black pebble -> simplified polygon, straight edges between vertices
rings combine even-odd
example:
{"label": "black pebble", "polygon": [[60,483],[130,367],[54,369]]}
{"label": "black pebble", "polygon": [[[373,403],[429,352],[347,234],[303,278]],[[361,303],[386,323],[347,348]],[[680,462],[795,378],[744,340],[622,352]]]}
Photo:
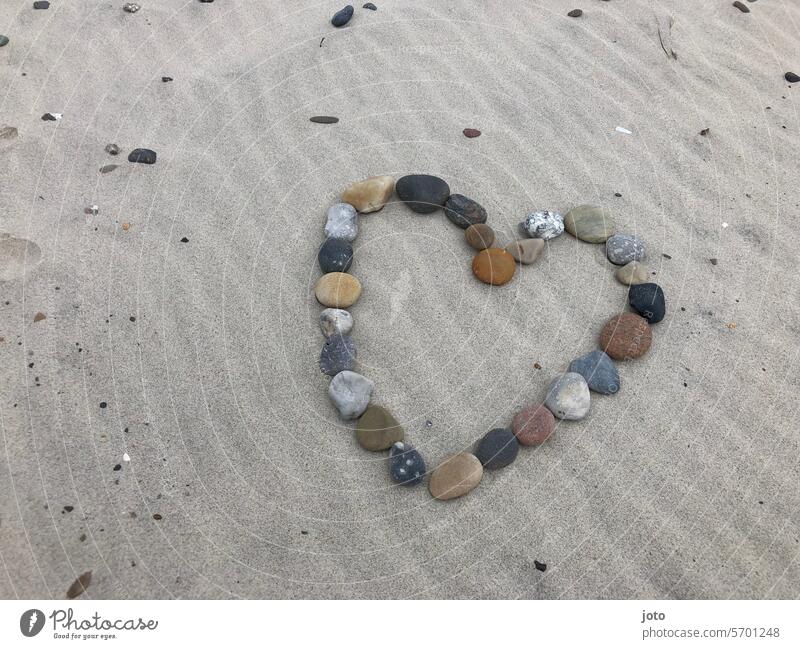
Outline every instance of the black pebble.
{"label": "black pebble", "polygon": [[368,10],[375,11],[377,10],[377,6],[374,4],[370,2],[363,4],[363,8]]}
{"label": "black pebble", "polygon": [[547,564],[534,560],[534,565],[536,569],[542,572],[546,571],[547,567]]}
{"label": "black pebble", "polygon": [[791,83],[795,83],[800,82],[800,76],[799,76],[793,72],[786,72],[784,76],[785,76],[786,81],[790,82]]}
{"label": "black pebble", "polygon": [[336,27],[341,27],[345,25],[349,22],[353,15],[354,11],[354,7],[351,5],[346,5],[346,6],[334,14],[331,20],[331,24]]}
{"label": "black pebble", "polygon": [[323,244],[320,248],[318,255],[318,262],[323,273],[336,272],[347,272],[352,263],[353,255],[353,250],[351,244],[345,240],[341,239],[329,238]]}
{"label": "black pebble", "polygon": [[355,366],[357,352],[355,344],[350,336],[342,335],[334,335],[326,339],[320,354],[319,361],[319,366],[322,373],[330,376],[334,376],[340,372],[346,370],[352,370]]}
{"label": "black pebble", "polygon": [[213,0],[199,0],[199,2],[204,3],[212,3],[215,1]]}
{"label": "black pebble", "polygon": [[157,157],[157,155],[155,151],[148,149],[139,148],[132,150],[128,157],[128,162],[136,162],[146,164],[155,164]]}
{"label": "black pebble", "polygon": [[474,224],[483,223],[487,222],[487,213],[485,209],[475,201],[461,194],[453,194],[449,196],[444,205],[444,210],[445,214],[450,221],[461,228],[465,229]]}
{"label": "black pebble", "polygon": [[712,258],[708,260],[710,261],[710,263],[715,266],[717,265],[718,261],[716,258]]}
{"label": "black pebble", "polygon": [[570,11],[566,14],[570,17],[579,17],[583,15],[583,11],[580,9],[574,9]]}
{"label": "black pebble", "polygon": [[412,486],[420,483],[423,479],[426,472],[426,466],[423,458],[420,453],[408,444],[401,442],[397,442],[391,447],[390,454],[390,474],[393,481],[406,486]]}
{"label": "black pebble", "polygon": [[421,174],[415,174],[402,177],[397,181],[395,189],[398,196],[409,208],[418,213],[425,214],[431,213],[442,207],[450,195],[449,185],[442,179],[431,175]]}
{"label": "black pebble", "polygon": [[173,78],[171,77],[166,76],[162,76],[161,80],[163,81],[161,82],[169,82],[173,81]]}
{"label": "black pebble", "polygon": [[734,7],[735,7],[744,13],[750,13],[750,9],[743,3],[739,0],[737,0],[732,3]]}
{"label": "black pebble", "polygon": [[38,0],[33,3],[33,8],[39,10],[45,10],[49,8],[51,3],[45,0]]}
{"label": "black pebble", "polygon": [[334,124],[339,122],[339,118],[332,116],[312,116],[310,119],[311,122],[323,124]]}
{"label": "black pebble", "polygon": [[180,240],[180,242],[184,243],[188,243],[189,241],[190,240],[186,237],[182,237]]}
{"label": "black pebble", "polygon": [[73,506],[64,506],[64,511],[66,511],[68,513],[72,512],[74,508]]}
{"label": "black pebble", "polygon": [[105,409],[107,406],[107,402],[103,401],[99,403],[99,407],[102,409]]}
{"label": "black pebble", "polygon": [[660,286],[654,283],[643,283],[645,284],[632,285],[629,290],[629,303],[632,309],[652,324],[660,322],[664,318],[666,306],[664,293]]}
{"label": "black pebble", "polygon": [[116,464],[113,468],[113,471],[120,471],[121,469],[122,468],[120,464]]}
{"label": "black pebble", "polygon": [[499,469],[508,466],[516,459],[519,449],[519,444],[515,435],[509,428],[498,428],[488,431],[479,442],[475,451],[475,455],[486,469]]}
{"label": "black pebble", "polygon": [[40,118],[44,121],[57,121],[57,118],[50,113],[46,113]]}

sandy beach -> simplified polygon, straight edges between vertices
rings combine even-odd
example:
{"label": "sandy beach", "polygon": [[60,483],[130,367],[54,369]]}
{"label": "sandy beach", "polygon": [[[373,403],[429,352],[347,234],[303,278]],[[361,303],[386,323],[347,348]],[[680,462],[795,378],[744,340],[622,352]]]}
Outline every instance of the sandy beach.
{"label": "sandy beach", "polygon": [[[0,4],[0,81],[0,140],[0,599],[63,598],[78,575],[93,572],[85,598],[113,598],[796,598],[800,593],[800,406],[800,336],[799,88],[784,79],[786,71],[800,72],[800,3],[758,0],[744,14],[727,0],[376,1],[377,12],[360,7],[345,28],[329,23],[341,4],[324,2],[141,0],[138,13],[124,13],[121,0],[52,0],[46,11],[12,0]],[[619,365],[622,388],[615,396],[592,396],[591,413],[582,421],[560,421],[547,443],[521,451],[513,466],[485,473],[479,488],[457,501],[434,501],[425,485],[408,488],[391,483],[385,453],[365,452],[331,403],[317,363],[323,341],[314,293],[326,211],[348,185],[371,175],[433,174],[483,205],[503,246],[519,237],[518,223],[531,211],[595,204],[612,210],[619,230],[647,241],[647,264],[668,302],[646,356]],[[364,291],[353,311],[360,372],[376,383],[372,401],[391,409],[431,469],[546,396],[547,387],[576,357],[595,349],[603,323],[629,306],[603,249],[562,234],[506,286],[490,287],[474,279],[464,234],[441,214],[415,215],[395,197],[382,211],[361,216],[352,269]],[[127,162],[128,153],[141,146],[158,152],[154,166]],[[311,123],[315,114],[339,117],[336,124]]]}

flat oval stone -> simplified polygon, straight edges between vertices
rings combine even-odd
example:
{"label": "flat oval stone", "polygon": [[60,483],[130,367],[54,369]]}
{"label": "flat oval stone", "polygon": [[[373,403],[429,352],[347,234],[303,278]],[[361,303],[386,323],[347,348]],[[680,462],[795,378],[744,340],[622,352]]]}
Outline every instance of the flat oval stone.
{"label": "flat oval stone", "polygon": [[355,207],[358,212],[367,213],[378,211],[384,207],[394,191],[395,183],[393,176],[382,175],[368,178],[350,185],[342,194],[341,198],[342,202],[347,203]]}
{"label": "flat oval stone", "polygon": [[554,431],[555,427],[555,419],[552,413],[545,405],[541,404],[524,408],[513,418],[511,428],[520,444],[527,446],[532,446],[540,444],[547,440]]}
{"label": "flat oval stone", "polygon": [[331,206],[327,211],[326,218],[327,218],[324,230],[326,236],[330,238],[342,239],[351,242],[357,237],[358,231],[358,214],[356,210],[352,205],[345,203],[338,203]]}
{"label": "flat oval stone", "polygon": [[341,27],[345,25],[349,22],[353,15],[354,11],[354,7],[351,5],[347,5],[335,13],[331,19],[331,24],[336,27]]}
{"label": "flat oval stone", "polygon": [[620,386],[620,382],[618,370],[609,356],[603,351],[595,350],[572,361],[567,371],[581,374],[586,381],[590,390],[605,395],[618,393]]}
{"label": "flat oval stone", "polygon": [[412,486],[420,483],[423,479],[426,472],[426,466],[423,458],[421,454],[407,443],[401,442],[397,442],[392,445],[390,452],[390,474],[393,481],[406,486]]}
{"label": "flat oval stone", "polygon": [[664,292],[660,286],[654,283],[642,283],[630,287],[628,297],[631,308],[651,324],[657,323],[663,320],[666,308]]}
{"label": "flat oval stone", "polygon": [[331,400],[338,410],[343,419],[356,419],[361,416],[368,407],[374,385],[372,381],[357,373],[346,370],[334,376],[330,383],[328,391]]}
{"label": "flat oval stone", "polygon": [[379,451],[388,449],[396,442],[401,442],[404,438],[404,430],[390,412],[383,407],[374,405],[368,407],[358,421],[356,429],[356,439],[364,449],[371,451]]}
{"label": "flat oval stone", "polygon": [[487,284],[499,286],[504,284],[512,279],[516,270],[516,263],[514,257],[505,250],[494,248],[490,248],[478,252],[473,259],[472,268],[474,275],[481,281]]}
{"label": "flat oval stone", "polygon": [[652,333],[649,325],[645,319],[638,315],[631,313],[623,313],[610,319],[601,332],[599,339],[601,349],[607,353],[613,360],[630,360],[640,357],[649,350],[652,342]]}
{"label": "flat oval stone", "polygon": [[335,335],[326,339],[319,357],[319,366],[322,373],[330,376],[334,376],[345,370],[351,370],[355,367],[356,359],[356,347],[354,342],[349,336],[343,335]]}
{"label": "flat oval stone", "polygon": [[614,234],[615,224],[611,211],[601,207],[590,205],[580,205],[569,210],[564,218],[565,230],[580,240],[590,243],[603,243]]}
{"label": "flat oval stone", "polygon": [[495,428],[486,433],[476,446],[475,455],[485,469],[499,469],[510,465],[517,457],[519,450],[519,442],[510,428]]}
{"label": "flat oval stone", "polygon": [[152,165],[156,163],[157,155],[155,151],[148,149],[139,148],[132,150],[128,157],[129,162],[148,164]]}
{"label": "flat oval stone", "polygon": [[477,129],[471,128],[466,128],[463,130],[463,134],[468,138],[475,138],[480,136],[481,135],[481,131]]}
{"label": "flat oval stone", "polygon": [[322,245],[318,253],[318,262],[323,273],[330,273],[335,272],[344,273],[351,267],[353,256],[353,250],[351,245],[347,240],[331,238],[326,240]]}
{"label": "flat oval stone", "polygon": [[469,246],[477,250],[482,250],[491,247],[495,240],[495,234],[493,230],[489,225],[483,223],[469,226],[465,231],[465,237]]}
{"label": "flat oval stone", "polygon": [[326,124],[335,124],[339,122],[339,118],[334,116],[313,116],[308,119],[313,123]]}
{"label": "flat oval stone", "polygon": [[640,262],[636,261],[632,261],[621,267],[616,270],[615,275],[616,279],[626,286],[645,283],[649,281],[650,275],[648,268]]}
{"label": "flat oval stone", "polygon": [[522,229],[531,237],[549,240],[558,237],[564,232],[564,219],[562,215],[557,212],[549,210],[539,210],[527,215],[522,224]]}
{"label": "flat oval stone", "polygon": [[487,213],[485,209],[475,201],[461,194],[451,194],[447,199],[444,205],[444,210],[445,214],[450,221],[461,228],[465,229],[474,224],[483,223],[487,222]]}
{"label": "flat oval stone", "polygon": [[337,334],[342,335],[347,335],[352,330],[354,322],[352,315],[347,311],[342,309],[328,308],[321,312],[319,319],[321,331],[326,338]]}
{"label": "flat oval stone", "polygon": [[429,490],[434,499],[445,500],[454,499],[465,495],[474,489],[481,481],[483,474],[483,467],[480,461],[474,455],[467,453],[461,453],[449,458],[434,470],[429,481]]}
{"label": "flat oval stone", "polygon": [[624,265],[634,261],[640,261],[646,255],[646,248],[643,240],[635,235],[621,234],[611,236],[606,242],[606,251],[609,261],[617,265]]}
{"label": "flat oval stone", "polygon": [[513,242],[504,248],[518,262],[522,264],[531,264],[539,257],[545,246],[544,239],[524,239]]}
{"label": "flat oval stone", "polygon": [[590,394],[588,384],[582,375],[572,372],[568,372],[551,382],[545,404],[555,417],[564,420],[579,420],[585,417],[590,407]]}
{"label": "flat oval stone", "polygon": [[443,180],[435,176],[424,174],[415,174],[402,177],[397,181],[395,189],[398,196],[409,208],[418,213],[425,214],[431,213],[442,207],[450,195],[449,185]]}
{"label": "flat oval stone", "polygon": [[331,272],[322,276],[317,282],[315,288],[315,295],[317,300],[326,307],[345,308],[349,307],[359,299],[362,289],[361,285],[358,279],[353,276],[346,273],[338,272]]}

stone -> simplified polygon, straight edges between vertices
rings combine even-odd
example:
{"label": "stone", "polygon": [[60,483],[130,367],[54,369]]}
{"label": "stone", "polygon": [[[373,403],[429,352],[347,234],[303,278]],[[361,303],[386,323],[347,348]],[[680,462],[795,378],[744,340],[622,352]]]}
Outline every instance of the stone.
{"label": "stone", "polygon": [[326,124],[334,124],[339,122],[339,118],[332,116],[313,116],[308,119],[313,123]]}
{"label": "stone", "polygon": [[567,13],[567,16],[575,18],[580,17],[583,15],[583,11],[580,9],[573,9]]}
{"label": "stone", "polygon": [[33,9],[40,10],[45,10],[49,8],[50,6],[50,2],[46,0],[38,0],[34,2],[33,3]]}
{"label": "stone", "polygon": [[466,128],[463,130],[463,134],[468,138],[475,138],[480,136],[481,135],[481,131],[477,129],[471,128]]}
{"label": "stone", "polygon": [[573,236],[587,243],[603,243],[614,234],[615,223],[610,210],[592,205],[579,205],[568,211],[564,218],[565,229]]}
{"label": "stone", "polygon": [[341,272],[329,272],[321,277],[317,282],[315,288],[315,295],[317,300],[326,307],[343,308],[347,308],[354,304],[360,297],[362,289],[361,284],[358,279],[349,274]]}
{"label": "stone", "polygon": [[516,270],[516,263],[514,258],[508,251],[496,248],[488,248],[477,253],[474,258],[472,264],[472,269],[475,276],[484,283],[498,286],[503,285],[512,279]]}
{"label": "stone", "polygon": [[372,177],[352,184],[342,193],[341,200],[355,207],[358,212],[367,213],[378,211],[384,207],[394,191],[395,183],[393,177],[385,175]]}
{"label": "stone", "polygon": [[531,446],[538,445],[546,441],[555,430],[555,419],[552,413],[543,403],[539,405],[526,407],[513,417],[511,428],[520,444],[524,446]]}
{"label": "stone", "polygon": [[579,420],[585,417],[590,407],[590,394],[588,384],[582,375],[574,372],[568,372],[551,382],[545,404],[555,417],[564,420]]}
{"label": "stone", "polygon": [[162,82],[166,83],[171,82],[174,80],[172,77],[166,76],[162,76],[161,79]]}
{"label": "stone", "polygon": [[7,45],[10,41],[8,37],[4,35],[0,35],[0,47],[3,47]]}
{"label": "stone", "polygon": [[349,242],[343,239],[327,239],[322,245],[318,253],[318,262],[323,273],[329,273],[336,272],[343,273],[349,270],[352,263],[353,255],[353,249]]}
{"label": "stone", "polygon": [[449,458],[435,469],[431,475],[429,483],[429,490],[433,498],[440,500],[449,500],[463,496],[472,491],[481,481],[483,474],[483,467],[480,461],[474,455],[467,453],[461,453]]}
{"label": "stone", "polygon": [[632,261],[616,270],[615,276],[618,281],[627,286],[645,283],[649,281],[650,277],[650,273],[647,267],[643,264],[636,261]]}
{"label": "stone", "polygon": [[554,211],[548,210],[538,210],[528,215],[521,225],[523,230],[531,237],[549,240],[560,236],[564,231],[564,220],[562,215]]}
{"label": "stone", "polygon": [[737,0],[732,3],[734,7],[735,7],[744,13],[750,13],[750,9],[742,2],[739,0]]}
{"label": "stone", "polygon": [[319,366],[322,373],[330,376],[334,376],[340,372],[347,370],[352,370],[355,366],[357,353],[355,344],[349,336],[343,335],[335,335],[326,339],[319,357]]}
{"label": "stone", "polygon": [[138,4],[134,3],[127,3],[123,5],[123,10],[126,12],[131,13],[135,13],[139,11],[140,10],[140,6]]}
{"label": "stone", "polygon": [[442,207],[450,195],[449,185],[443,180],[435,176],[424,174],[414,174],[401,177],[395,185],[395,190],[398,196],[409,208],[418,213],[423,214],[431,213]]}
{"label": "stone", "polygon": [[635,235],[619,234],[610,237],[606,242],[606,251],[609,261],[617,265],[625,265],[633,261],[639,261],[645,257],[646,252],[646,248],[643,240]]}
{"label": "stone", "polygon": [[150,165],[155,164],[157,157],[156,152],[152,150],[143,148],[139,148],[132,150],[128,157],[129,162],[148,164]]}
{"label": "stone", "polygon": [[615,394],[620,390],[620,380],[618,370],[609,356],[603,351],[595,350],[575,359],[570,363],[568,371],[579,374],[584,377],[590,390],[604,395]]}
{"label": "stone", "polygon": [[358,231],[358,214],[356,210],[352,205],[345,203],[338,203],[331,206],[327,211],[327,218],[324,230],[326,236],[330,238],[341,239],[351,242],[357,237]]}
{"label": "stone", "polygon": [[486,433],[478,443],[474,454],[486,469],[499,469],[510,465],[517,457],[519,450],[519,442],[510,428],[495,428]]}
{"label": "stone", "polygon": [[350,420],[359,418],[368,407],[373,389],[375,384],[365,377],[349,370],[345,370],[334,376],[330,383],[328,392],[331,400],[338,410],[342,418]]}
{"label": "stone", "polygon": [[665,296],[662,288],[658,285],[654,283],[641,283],[630,287],[628,295],[629,303],[632,309],[651,324],[657,323],[663,320],[666,309]]}
{"label": "stone", "polygon": [[100,173],[106,174],[111,172],[118,168],[119,165],[113,164],[109,164],[111,165],[105,165],[99,169]]}
{"label": "stone", "polygon": [[370,2],[368,2],[363,5],[364,10],[365,9],[369,9],[367,10],[375,11],[377,10],[377,6]]}
{"label": "stone", "polygon": [[359,444],[365,449],[371,451],[380,451],[388,449],[397,442],[402,442],[404,435],[403,429],[390,412],[383,407],[374,405],[368,407],[358,421],[356,429],[356,437]]}
{"label": "stone", "polygon": [[795,83],[800,82],[800,76],[794,73],[794,72],[788,71],[790,72],[786,72],[784,76],[787,82],[791,83]]}
{"label": "stone", "polygon": [[63,116],[59,113],[48,113],[50,112],[46,113],[41,117],[42,121],[58,121]]}
{"label": "stone", "polygon": [[452,194],[447,199],[444,205],[444,211],[447,218],[453,223],[461,228],[465,229],[472,225],[486,222],[487,218],[487,213],[485,209],[475,201],[467,197],[460,194]]}
{"label": "stone", "polygon": [[504,249],[518,262],[522,264],[531,264],[539,257],[545,246],[544,239],[524,239],[513,242]]}
{"label": "stone", "polygon": [[629,313],[623,313],[610,319],[603,328],[599,338],[600,348],[608,354],[612,359],[620,361],[635,359],[640,357],[649,350],[652,342],[652,333],[649,325],[646,320],[637,314]]}
{"label": "stone", "polygon": [[346,335],[350,333],[353,327],[354,323],[352,315],[348,311],[341,309],[327,308],[321,312],[319,319],[321,331],[326,338],[336,335]]}
{"label": "stone", "polygon": [[119,154],[120,150],[119,146],[113,143],[108,143],[110,144],[107,144],[104,150],[109,154],[115,156]]}
{"label": "stone", "polygon": [[390,449],[390,476],[394,482],[407,486],[412,486],[420,483],[423,479],[426,472],[426,466],[422,455],[409,444],[402,442],[395,442]]}
{"label": "stone", "polygon": [[345,25],[349,22],[353,15],[354,11],[354,7],[351,5],[346,5],[345,7],[335,13],[331,19],[331,24],[336,27],[341,27]]}
{"label": "stone", "polygon": [[476,250],[482,250],[491,247],[495,240],[495,234],[492,228],[488,224],[482,223],[469,226],[465,231],[465,237],[469,246]]}

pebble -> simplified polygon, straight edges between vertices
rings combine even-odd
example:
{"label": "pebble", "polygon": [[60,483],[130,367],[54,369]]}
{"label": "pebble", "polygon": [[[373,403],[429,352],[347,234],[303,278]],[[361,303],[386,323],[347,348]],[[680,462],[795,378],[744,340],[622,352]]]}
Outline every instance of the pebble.
{"label": "pebble", "polygon": [[531,237],[540,238],[545,240],[549,240],[560,236],[564,231],[564,219],[562,215],[554,211],[548,210],[539,210],[527,215],[522,225],[522,229]]}
{"label": "pebble", "polygon": [[317,282],[315,288],[315,295],[317,300],[326,307],[343,308],[347,308],[354,304],[359,298],[361,294],[362,288],[359,280],[355,277],[346,273],[338,272],[329,272],[321,277]]}
{"label": "pebble", "polygon": [[517,457],[519,450],[519,442],[510,428],[495,428],[486,433],[476,446],[475,455],[485,469],[499,469],[510,465]]}
{"label": "pebble", "polygon": [[345,335],[349,334],[353,327],[354,323],[352,315],[347,311],[342,309],[328,308],[321,312],[319,319],[321,331],[326,338],[336,335]]}
{"label": "pebble", "polygon": [[393,193],[395,185],[394,177],[385,175],[368,178],[350,185],[342,194],[341,201],[354,206],[358,212],[365,213],[375,212],[383,208]]}
{"label": "pebble", "polygon": [[355,366],[357,350],[354,342],[349,336],[343,335],[338,335],[327,338],[323,346],[319,359],[319,366],[322,373],[330,376],[334,376],[345,370],[352,370]]}
{"label": "pebble", "polygon": [[113,155],[118,155],[120,151],[120,150],[119,146],[113,143],[110,143],[106,145],[105,150],[108,154]]}
{"label": "pebble", "polygon": [[481,481],[483,474],[483,467],[480,461],[474,455],[467,453],[461,453],[449,458],[435,469],[431,475],[429,483],[429,491],[434,498],[440,500],[448,500],[457,498],[465,495],[474,489]]}
{"label": "pebble", "polygon": [[161,79],[162,82],[166,83],[171,82],[174,80],[172,77],[166,76],[162,76]]}
{"label": "pebble", "polygon": [[630,287],[628,295],[629,303],[632,309],[651,324],[657,323],[663,320],[666,311],[665,296],[661,287],[654,283],[642,283]]}
{"label": "pebble", "polygon": [[582,375],[586,381],[590,390],[604,395],[615,394],[620,390],[620,380],[618,370],[609,356],[603,351],[595,350],[575,359],[570,363],[568,371]]}
{"label": "pebble", "polygon": [[635,359],[640,357],[649,350],[652,342],[652,332],[646,320],[638,315],[631,313],[625,313],[612,317],[602,330],[599,338],[600,348],[606,352],[612,359],[620,361]]}
{"label": "pebble", "polygon": [[443,180],[435,176],[424,174],[415,174],[402,177],[397,182],[395,188],[398,196],[409,208],[418,213],[425,214],[431,213],[442,207],[450,195],[449,185]]}
{"label": "pebble", "polygon": [[58,113],[49,113],[49,112],[42,115],[41,119],[44,121],[56,121],[60,119],[62,114]]}
{"label": "pebble", "polygon": [[737,0],[731,4],[735,7],[744,13],[750,13],[750,9],[742,2],[739,0]]}
{"label": "pebble", "polygon": [[495,234],[491,227],[485,224],[477,224],[469,226],[465,231],[465,237],[469,246],[476,250],[482,250],[491,247],[495,240]]}
{"label": "pebble", "polygon": [[10,41],[8,37],[4,35],[0,35],[0,47],[3,47],[7,45]]}
{"label": "pebble", "polygon": [[330,238],[342,239],[351,242],[357,237],[358,231],[358,214],[356,210],[352,205],[345,203],[338,203],[331,206],[327,211],[327,219],[324,231],[326,236]]}
{"label": "pebble", "polygon": [[392,445],[390,452],[390,475],[393,481],[401,484],[405,486],[412,486],[420,483],[423,479],[426,472],[426,466],[422,455],[409,444],[402,442],[397,442]]}
{"label": "pebble", "polygon": [[632,261],[621,267],[616,270],[615,276],[618,281],[627,286],[645,283],[649,281],[650,277],[650,273],[647,267],[639,261]]}
{"label": "pebble", "polygon": [[590,394],[588,384],[582,375],[574,372],[568,372],[551,382],[545,404],[555,417],[565,420],[579,420],[585,417],[590,407]]}
{"label": "pebble", "polygon": [[313,116],[308,119],[313,123],[328,124],[334,124],[339,122],[339,118],[332,116]]}
{"label": "pebble", "polygon": [[126,12],[131,13],[135,13],[139,11],[140,10],[140,6],[138,4],[134,3],[127,3],[123,5],[123,10]]}
{"label": "pebble", "polygon": [[468,138],[475,138],[480,136],[481,135],[481,131],[477,129],[471,128],[466,128],[463,130],[463,134]]}
{"label": "pebble", "polygon": [[567,13],[567,16],[575,18],[580,17],[583,15],[583,11],[580,9],[573,9]]}
{"label": "pebble", "polygon": [[795,72],[788,71],[790,72],[786,72],[784,76],[787,82],[794,83],[800,82],[800,76],[794,73]]}
{"label": "pebble", "polygon": [[555,419],[552,413],[543,403],[539,405],[526,407],[513,417],[511,428],[520,444],[527,446],[532,446],[540,444],[546,441],[555,430]]}
{"label": "pebble", "polygon": [[152,165],[156,163],[157,156],[156,152],[152,150],[143,148],[139,148],[132,150],[128,157],[128,162],[135,162]]}
{"label": "pebble", "polygon": [[118,168],[119,165],[113,164],[109,164],[111,165],[105,165],[99,169],[100,172],[104,174],[109,173],[113,171]]}
{"label": "pebble", "polygon": [[472,264],[472,269],[475,276],[481,281],[485,283],[497,286],[504,285],[512,279],[516,270],[516,262],[513,256],[505,250],[497,248],[488,248],[477,253],[474,258]]}
{"label": "pebble", "polygon": [[331,20],[331,24],[336,27],[341,27],[345,25],[349,22],[353,15],[354,11],[354,7],[351,5],[346,5],[346,6],[334,14]]}
{"label": "pebble", "polygon": [[322,245],[318,253],[318,262],[323,273],[334,273],[332,272],[344,273],[348,271],[351,266],[353,258],[353,250],[348,240],[332,238],[326,240]]}
{"label": "pebble", "polygon": [[49,8],[50,6],[50,2],[46,0],[38,0],[34,2],[33,3],[33,9],[41,10],[45,10]]}
{"label": "pebble", "polygon": [[522,264],[531,264],[539,257],[545,246],[544,240],[540,239],[525,239],[516,241],[506,246],[505,250],[513,256],[516,261]]}
{"label": "pebble", "polygon": [[606,251],[609,261],[617,265],[624,265],[634,261],[638,261],[645,257],[646,251],[645,245],[642,239],[634,235],[619,234],[610,237],[606,242]]}
{"label": "pebble", "polygon": [[374,405],[367,408],[363,415],[359,418],[356,430],[356,437],[359,444],[365,449],[371,451],[380,451],[388,449],[396,442],[401,442],[404,438],[404,430],[390,412],[383,407]]}
{"label": "pebble", "polygon": [[377,10],[377,6],[370,2],[368,2],[363,5],[364,10],[365,9],[369,9],[367,10],[375,11]]}
{"label": "pebble", "polygon": [[444,205],[444,211],[447,218],[453,223],[461,228],[465,229],[472,225],[487,222],[487,213],[485,209],[475,201],[461,194],[452,194],[447,199]]}
{"label": "pebble", "polygon": [[345,419],[356,419],[362,415],[368,406],[374,386],[372,381],[357,373],[345,370],[333,377],[329,386],[329,396],[341,415]]}
{"label": "pebble", "polygon": [[610,210],[592,205],[580,205],[569,210],[564,218],[565,230],[580,240],[590,243],[603,243],[614,234],[615,223]]}

